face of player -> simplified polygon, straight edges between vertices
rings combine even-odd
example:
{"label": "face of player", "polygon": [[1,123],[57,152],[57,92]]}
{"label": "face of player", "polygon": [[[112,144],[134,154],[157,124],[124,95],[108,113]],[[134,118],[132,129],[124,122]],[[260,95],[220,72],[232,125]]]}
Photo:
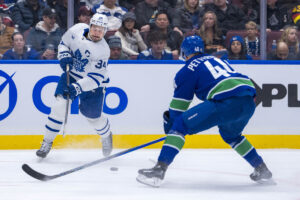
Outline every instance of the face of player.
{"label": "face of player", "polygon": [[13,41],[14,49],[19,50],[23,49],[25,45],[25,42],[23,36],[19,34],[16,34],[13,39]]}
{"label": "face of player", "polygon": [[110,59],[117,60],[119,59],[121,55],[121,51],[122,49],[118,47],[111,47],[110,50]]}
{"label": "face of player", "polygon": [[205,27],[210,28],[214,26],[215,22],[214,15],[210,13],[209,13],[205,15],[204,20]]}
{"label": "face of player", "polygon": [[159,15],[158,15],[155,22],[157,27],[161,29],[166,29],[169,25],[169,21],[166,14],[161,14]]}
{"label": "face of player", "polygon": [[127,21],[126,19],[124,23],[125,27],[129,30],[132,30],[134,28],[135,22],[135,21],[131,19],[127,19]]}
{"label": "face of player", "polygon": [[297,41],[297,33],[296,29],[290,29],[289,33],[288,34],[288,41],[293,43]]}
{"label": "face of player", "polygon": [[231,45],[231,49],[234,55],[235,53],[236,55],[240,53],[242,49],[242,46],[240,42],[238,41],[233,41]]}
{"label": "face of player", "polygon": [[103,27],[92,24],[92,27],[91,25],[89,35],[91,40],[95,42],[97,42],[101,40],[104,36],[104,32],[105,28]]}
{"label": "face of player", "polygon": [[151,44],[152,50],[154,54],[162,54],[163,51],[166,45],[166,41],[158,41],[156,42],[152,42]]}

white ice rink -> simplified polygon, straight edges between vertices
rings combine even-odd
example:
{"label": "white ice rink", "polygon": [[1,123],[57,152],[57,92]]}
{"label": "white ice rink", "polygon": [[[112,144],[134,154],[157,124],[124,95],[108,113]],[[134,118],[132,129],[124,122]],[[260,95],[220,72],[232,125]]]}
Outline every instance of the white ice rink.
{"label": "white ice rink", "polygon": [[[36,180],[24,173],[20,167],[25,162],[35,169],[48,175],[53,175],[98,159],[102,157],[100,150],[57,150],[53,149],[47,158],[41,161],[35,155],[35,151],[29,150],[0,151],[0,200],[247,200],[300,200],[300,150],[258,150],[273,173],[277,185],[261,185],[250,181],[249,174],[254,170],[231,149],[219,150],[214,149],[196,150],[183,149],[168,170],[164,182],[160,188],[153,188],[140,184],[135,180],[138,169],[152,167],[160,150],[138,150],[68,175],[46,182]],[[111,171],[110,167],[118,167],[119,171]],[[114,150],[115,153],[121,150]]]}

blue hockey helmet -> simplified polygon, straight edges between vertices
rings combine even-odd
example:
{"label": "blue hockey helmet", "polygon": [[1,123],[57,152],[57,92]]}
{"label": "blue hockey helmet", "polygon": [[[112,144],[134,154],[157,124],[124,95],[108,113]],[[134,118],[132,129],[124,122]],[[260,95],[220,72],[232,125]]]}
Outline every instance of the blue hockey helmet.
{"label": "blue hockey helmet", "polygon": [[186,59],[186,57],[192,54],[197,53],[204,53],[204,43],[201,37],[200,36],[192,35],[194,36],[189,36],[184,39],[181,45],[181,55],[183,59]]}

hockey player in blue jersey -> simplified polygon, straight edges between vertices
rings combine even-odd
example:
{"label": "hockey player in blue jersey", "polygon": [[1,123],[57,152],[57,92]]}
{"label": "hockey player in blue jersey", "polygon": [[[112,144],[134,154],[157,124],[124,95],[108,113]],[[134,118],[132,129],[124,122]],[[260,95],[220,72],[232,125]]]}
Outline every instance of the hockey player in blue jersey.
{"label": "hockey player in blue jersey", "polygon": [[[65,115],[67,94],[73,101],[78,95],[80,102],[79,109],[98,134],[101,136],[103,156],[107,156],[111,154],[112,148],[112,134],[110,130],[110,124],[108,119],[102,114],[102,110],[105,88],[109,80],[107,73],[107,66],[110,53],[109,47],[104,38],[104,36],[107,30],[108,22],[107,17],[101,14],[96,13],[92,17],[89,25],[82,23],[76,24],[69,29],[63,36],[58,48],[58,57],[61,67],[64,72],[61,76],[55,92],[56,101],[52,108],[45,126],[45,133],[42,145],[36,153],[37,156],[45,158],[51,149],[53,141],[62,126]],[[70,68],[70,85],[67,85],[66,80],[66,67],[68,64]]]}
{"label": "hockey player in blue jersey", "polygon": [[[272,178],[272,174],[266,166],[263,160],[256,150],[246,138],[242,134],[243,130],[255,111],[255,104],[254,99],[256,91],[252,82],[248,77],[235,71],[227,62],[213,56],[204,54],[204,47],[203,40],[198,36],[189,36],[182,41],[181,52],[186,62],[185,66],[176,74],[175,81],[175,88],[173,98],[170,104],[169,111],[164,112],[164,128],[167,136],[160,153],[157,164],[153,168],[147,169],[142,169],[138,171],[137,181],[155,187],[159,187],[165,175],[166,170],[176,156],[183,147],[185,142],[185,135],[195,134],[215,126],[218,126],[221,137],[254,168],[254,172],[249,177],[254,181],[266,181]],[[195,94],[203,102],[189,109],[188,108]]]}

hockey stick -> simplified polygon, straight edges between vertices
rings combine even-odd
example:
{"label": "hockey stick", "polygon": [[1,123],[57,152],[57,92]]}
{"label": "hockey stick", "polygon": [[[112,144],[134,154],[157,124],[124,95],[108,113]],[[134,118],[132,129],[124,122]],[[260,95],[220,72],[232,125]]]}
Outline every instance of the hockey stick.
{"label": "hockey stick", "polygon": [[[66,110],[65,117],[63,125],[63,129],[62,133],[63,137],[65,134],[67,122],[68,117],[69,107],[70,97],[68,93],[67,97],[66,102],[67,100],[66,105]],[[69,64],[67,64],[66,67],[66,79],[67,85],[69,88],[70,82],[69,68]]]}
{"label": "hockey stick", "polygon": [[137,146],[106,157],[93,161],[75,168],[59,173],[55,175],[46,175],[36,171],[26,164],[23,164],[22,167],[23,171],[32,177],[39,180],[43,181],[47,181],[64,176],[69,174],[86,168],[97,164],[100,163],[104,162],[131,152],[148,146],[159,142],[165,140],[166,137],[162,137],[162,138],[156,140]]}

